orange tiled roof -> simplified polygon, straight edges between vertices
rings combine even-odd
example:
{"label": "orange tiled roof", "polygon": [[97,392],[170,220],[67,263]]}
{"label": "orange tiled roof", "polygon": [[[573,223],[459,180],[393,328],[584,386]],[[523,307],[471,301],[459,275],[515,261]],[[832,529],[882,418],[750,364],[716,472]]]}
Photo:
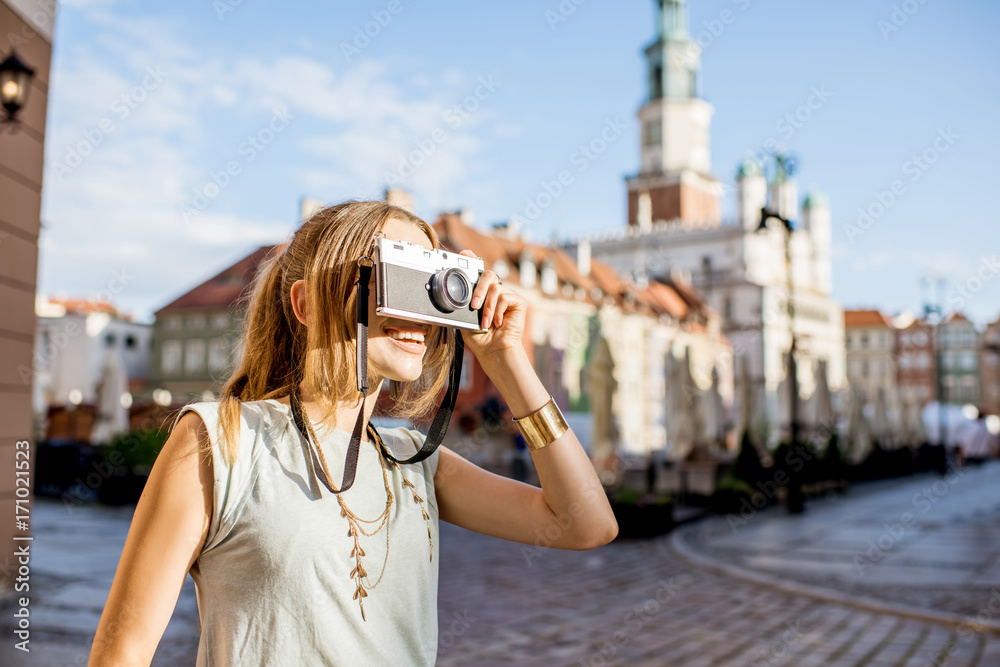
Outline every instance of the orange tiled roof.
{"label": "orange tiled roof", "polygon": [[179,297],[159,310],[156,314],[173,310],[195,308],[226,308],[236,303],[250,287],[262,262],[275,250],[284,248],[284,244],[261,247],[243,259]]}
{"label": "orange tiled roof", "polygon": [[584,290],[586,301],[595,303],[592,292],[595,287],[615,299],[617,305],[627,311],[645,312],[654,316],[664,314],[682,322],[697,314],[703,318],[714,316],[701,295],[690,285],[671,279],[651,282],[649,286],[640,289],[624,279],[608,265],[596,259],[591,259],[589,275],[582,275],[576,261],[562,249],[532,244],[524,240],[483,233],[465,224],[458,213],[441,214],[433,226],[442,244],[454,251],[470,249],[485,260],[487,268],[492,268],[497,261],[503,261],[512,269],[505,282],[519,284],[518,268],[523,254],[528,252],[538,268],[546,261],[551,263],[561,284]]}
{"label": "orange tiled roof", "polygon": [[86,314],[102,312],[118,316],[119,314],[117,310],[111,303],[104,301],[85,299],[77,299],[67,298],[63,299],[55,298],[49,298],[48,303],[62,306],[69,312],[80,314]]}
{"label": "orange tiled roof", "polygon": [[892,327],[889,319],[879,311],[875,310],[844,310],[844,323],[846,328],[855,327],[877,327],[881,326],[888,327]]}

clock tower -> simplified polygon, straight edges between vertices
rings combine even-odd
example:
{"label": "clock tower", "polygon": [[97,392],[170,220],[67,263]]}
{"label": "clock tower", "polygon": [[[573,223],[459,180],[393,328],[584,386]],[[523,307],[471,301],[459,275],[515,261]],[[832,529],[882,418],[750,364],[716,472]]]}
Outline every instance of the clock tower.
{"label": "clock tower", "polygon": [[696,95],[702,48],[690,38],[687,27],[687,0],[655,0],[657,7],[657,40],[645,49],[648,71],[648,99],[638,113],[641,126],[641,171],[628,179],[628,224],[647,228],[657,221],[681,220],[705,226],[718,226],[721,222],[721,184],[710,175],[710,124],[714,108]]}

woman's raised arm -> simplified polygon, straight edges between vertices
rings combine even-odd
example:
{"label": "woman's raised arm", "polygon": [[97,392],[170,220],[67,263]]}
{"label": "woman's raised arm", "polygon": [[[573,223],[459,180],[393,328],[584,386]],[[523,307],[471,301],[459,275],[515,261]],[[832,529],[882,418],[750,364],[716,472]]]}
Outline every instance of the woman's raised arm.
{"label": "woman's raised arm", "polygon": [[190,412],[182,417],[158,456],[136,509],[113,583],[92,646],[89,665],[102,667],[132,665],[149,665],[174,609],[187,572],[200,553],[208,530],[213,508],[213,474],[211,458],[203,449],[209,444],[205,424],[196,413]]}

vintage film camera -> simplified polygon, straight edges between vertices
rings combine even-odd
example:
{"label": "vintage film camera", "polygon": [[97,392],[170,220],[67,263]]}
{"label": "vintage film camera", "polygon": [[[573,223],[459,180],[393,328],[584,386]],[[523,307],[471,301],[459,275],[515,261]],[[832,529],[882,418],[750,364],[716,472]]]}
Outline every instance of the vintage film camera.
{"label": "vintage film camera", "polygon": [[387,239],[383,236],[376,239],[374,256],[376,279],[377,313],[382,316],[440,325],[474,331],[481,331],[481,309],[475,311],[470,305],[474,288],[485,269],[484,260],[447,251],[427,249],[421,245]]}

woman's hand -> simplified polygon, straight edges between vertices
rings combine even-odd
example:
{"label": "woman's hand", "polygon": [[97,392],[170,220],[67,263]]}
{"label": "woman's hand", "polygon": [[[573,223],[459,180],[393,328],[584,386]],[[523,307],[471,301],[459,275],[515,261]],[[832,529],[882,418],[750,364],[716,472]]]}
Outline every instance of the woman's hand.
{"label": "woman's hand", "polygon": [[[466,345],[483,365],[508,353],[523,351],[522,337],[525,327],[527,304],[526,300],[515,292],[501,285],[499,277],[491,270],[487,270],[481,276],[474,291],[471,305],[475,309],[482,307],[482,324],[487,330],[479,332],[463,331],[463,338]],[[471,257],[477,257],[472,250],[463,250],[460,254]]]}

